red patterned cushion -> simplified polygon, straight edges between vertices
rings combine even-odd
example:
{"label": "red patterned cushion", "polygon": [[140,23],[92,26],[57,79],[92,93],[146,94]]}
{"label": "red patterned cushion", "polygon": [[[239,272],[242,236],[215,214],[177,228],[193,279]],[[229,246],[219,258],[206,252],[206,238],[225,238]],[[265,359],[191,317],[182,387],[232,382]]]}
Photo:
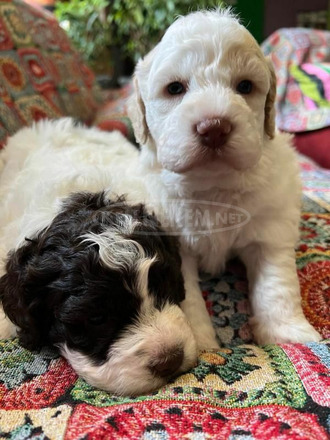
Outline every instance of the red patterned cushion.
{"label": "red patterned cushion", "polygon": [[135,142],[135,138],[131,122],[127,115],[127,111],[126,106],[127,100],[132,92],[132,84],[130,83],[119,89],[111,89],[104,92],[104,103],[97,111],[93,124],[99,128],[106,131],[112,131],[116,130],[121,131],[123,135],[127,137],[130,141]]}
{"label": "red patterned cushion", "polygon": [[66,35],[52,15],[30,6],[19,0],[5,1],[0,1],[0,148],[4,143],[7,136],[14,133],[22,126],[45,117],[56,118],[66,115],[75,117],[85,122],[91,121],[100,102],[94,75],[82,61],[80,56],[72,47]]}

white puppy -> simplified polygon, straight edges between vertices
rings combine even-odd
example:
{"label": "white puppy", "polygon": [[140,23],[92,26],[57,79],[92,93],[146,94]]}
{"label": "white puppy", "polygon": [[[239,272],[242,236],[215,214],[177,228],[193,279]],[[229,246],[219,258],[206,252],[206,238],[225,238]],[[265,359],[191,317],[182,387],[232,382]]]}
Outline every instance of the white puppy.
{"label": "white puppy", "polygon": [[[168,30],[160,43],[137,66],[135,77],[135,95],[131,103],[130,112],[135,132],[142,147],[141,159],[150,182],[146,189],[155,201],[158,196],[166,217],[170,216],[171,224],[182,230],[182,242],[186,251],[183,261],[189,287],[184,309],[194,323],[197,336],[206,347],[215,345],[202,302],[197,281],[197,267],[214,274],[222,270],[228,258],[238,254],[247,267],[253,314],[252,322],[255,340],[260,343],[315,341],[321,338],[304,317],[296,272],[294,247],[298,237],[301,191],[297,161],[290,144],[290,136],[275,131],[274,108],[276,80],[273,68],[263,55],[255,40],[228,10],[221,12],[197,12],[178,19]],[[228,210],[228,205],[244,209],[252,216],[245,226],[214,232],[220,210]],[[181,227],[181,220],[187,207],[184,199],[195,200],[194,220]],[[201,229],[199,209],[205,209],[205,201],[211,202],[203,234],[195,234]],[[179,199],[172,210],[167,207],[169,199]]]}
{"label": "white puppy", "polygon": [[[135,92],[130,104],[130,113],[137,137],[142,147],[140,153],[117,133],[102,133],[97,130],[77,127],[69,120],[45,123],[23,130],[10,140],[3,159],[5,163],[0,182],[2,186],[2,225],[1,242],[4,254],[25,237],[48,224],[56,212],[55,204],[49,211],[35,211],[31,205],[26,213],[26,201],[49,197],[53,200],[75,190],[99,191],[106,187],[118,194],[126,194],[127,203],[143,203],[154,212],[169,232],[180,236],[182,248],[182,268],[185,281],[186,298],[181,305],[193,329],[199,350],[218,348],[218,343],[198,285],[198,268],[216,275],[223,269],[228,258],[239,256],[247,266],[253,313],[252,323],[256,342],[263,343],[317,341],[320,337],[303,315],[296,271],[294,246],[297,240],[301,197],[298,165],[287,134],[276,133],[274,125],[275,74],[252,36],[228,11],[194,13],[179,19],[169,28],[161,42],[137,66],[135,77]],[[244,221],[234,221],[244,215]]]}

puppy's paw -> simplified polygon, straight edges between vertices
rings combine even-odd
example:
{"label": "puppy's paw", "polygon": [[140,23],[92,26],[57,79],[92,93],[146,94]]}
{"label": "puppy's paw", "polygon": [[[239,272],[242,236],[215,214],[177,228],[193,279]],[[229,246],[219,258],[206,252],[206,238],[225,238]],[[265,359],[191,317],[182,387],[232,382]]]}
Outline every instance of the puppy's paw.
{"label": "puppy's paw", "polygon": [[221,348],[220,347],[218,342],[214,331],[213,328],[202,329],[200,328],[197,335],[195,332],[195,337],[197,344],[197,348],[199,352],[212,351],[217,351]]}
{"label": "puppy's paw", "polygon": [[306,319],[305,317],[296,317],[285,323],[277,321],[272,322],[271,320],[265,321],[256,320],[256,318],[251,319],[251,325],[253,329],[254,338],[258,345],[286,343],[297,343],[318,342],[323,338]]}

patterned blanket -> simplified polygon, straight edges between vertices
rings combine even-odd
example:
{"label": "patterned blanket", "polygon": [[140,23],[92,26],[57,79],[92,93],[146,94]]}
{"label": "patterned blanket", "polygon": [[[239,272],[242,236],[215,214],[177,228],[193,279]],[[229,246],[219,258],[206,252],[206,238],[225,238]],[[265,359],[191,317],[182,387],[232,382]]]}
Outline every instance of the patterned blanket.
{"label": "patterned blanket", "polygon": [[[76,375],[69,365],[51,349],[46,347],[39,352],[30,352],[19,346],[17,340],[0,341],[0,439],[127,439],[164,440],[191,439],[195,440],[214,439],[275,439],[326,440],[330,432],[330,410],[329,345],[326,340],[320,343],[258,346],[253,344],[248,323],[249,307],[245,270],[238,261],[231,261],[222,277],[211,278],[203,273],[201,284],[207,306],[224,347],[217,353],[204,353],[200,355],[198,366],[175,379],[155,393],[134,398],[114,396],[90,386]],[[301,222],[301,239],[297,247],[297,267],[300,281],[304,311],[309,320],[326,338],[330,338],[329,288],[330,280],[330,251],[329,247],[330,227],[330,172],[317,168],[312,162],[302,161],[301,168],[305,186]]]}

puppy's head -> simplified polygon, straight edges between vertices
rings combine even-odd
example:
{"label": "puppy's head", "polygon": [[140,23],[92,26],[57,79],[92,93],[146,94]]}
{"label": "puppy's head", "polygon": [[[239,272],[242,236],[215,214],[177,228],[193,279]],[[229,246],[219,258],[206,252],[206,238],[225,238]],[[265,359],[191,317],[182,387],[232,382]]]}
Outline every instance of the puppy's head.
{"label": "puppy's head", "polygon": [[159,224],[154,216],[148,215],[142,205],[128,206],[121,198],[112,203],[102,194],[79,193],[66,200],[61,210],[50,225],[10,254],[6,267],[6,272],[0,280],[0,295],[6,315],[19,327],[19,337],[22,344],[31,350],[47,343],[56,345],[78,373],[93,385],[120,394],[138,394],[154,390],[165,383],[169,377],[192,367],[196,360],[196,344],[189,325],[179,305],[185,296],[178,245],[174,238],[162,234]]}
{"label": "puppy's head", "polygon": [[274,104],[276,85],[275,75],[272,66],[265,59],[257,43],[251,35],[228,10],[223,11],[196,12],[180,18],[168,29],[160,43],[137,65],[134,82],[135,91],[130,102],[129,111],[138,140],[154,155],[161,166],[172,171],[182,173],[197,167],[218,167],[222,164],[241,170],[251,167],[257,163],[260,158],[264,141],[274,136]]}

